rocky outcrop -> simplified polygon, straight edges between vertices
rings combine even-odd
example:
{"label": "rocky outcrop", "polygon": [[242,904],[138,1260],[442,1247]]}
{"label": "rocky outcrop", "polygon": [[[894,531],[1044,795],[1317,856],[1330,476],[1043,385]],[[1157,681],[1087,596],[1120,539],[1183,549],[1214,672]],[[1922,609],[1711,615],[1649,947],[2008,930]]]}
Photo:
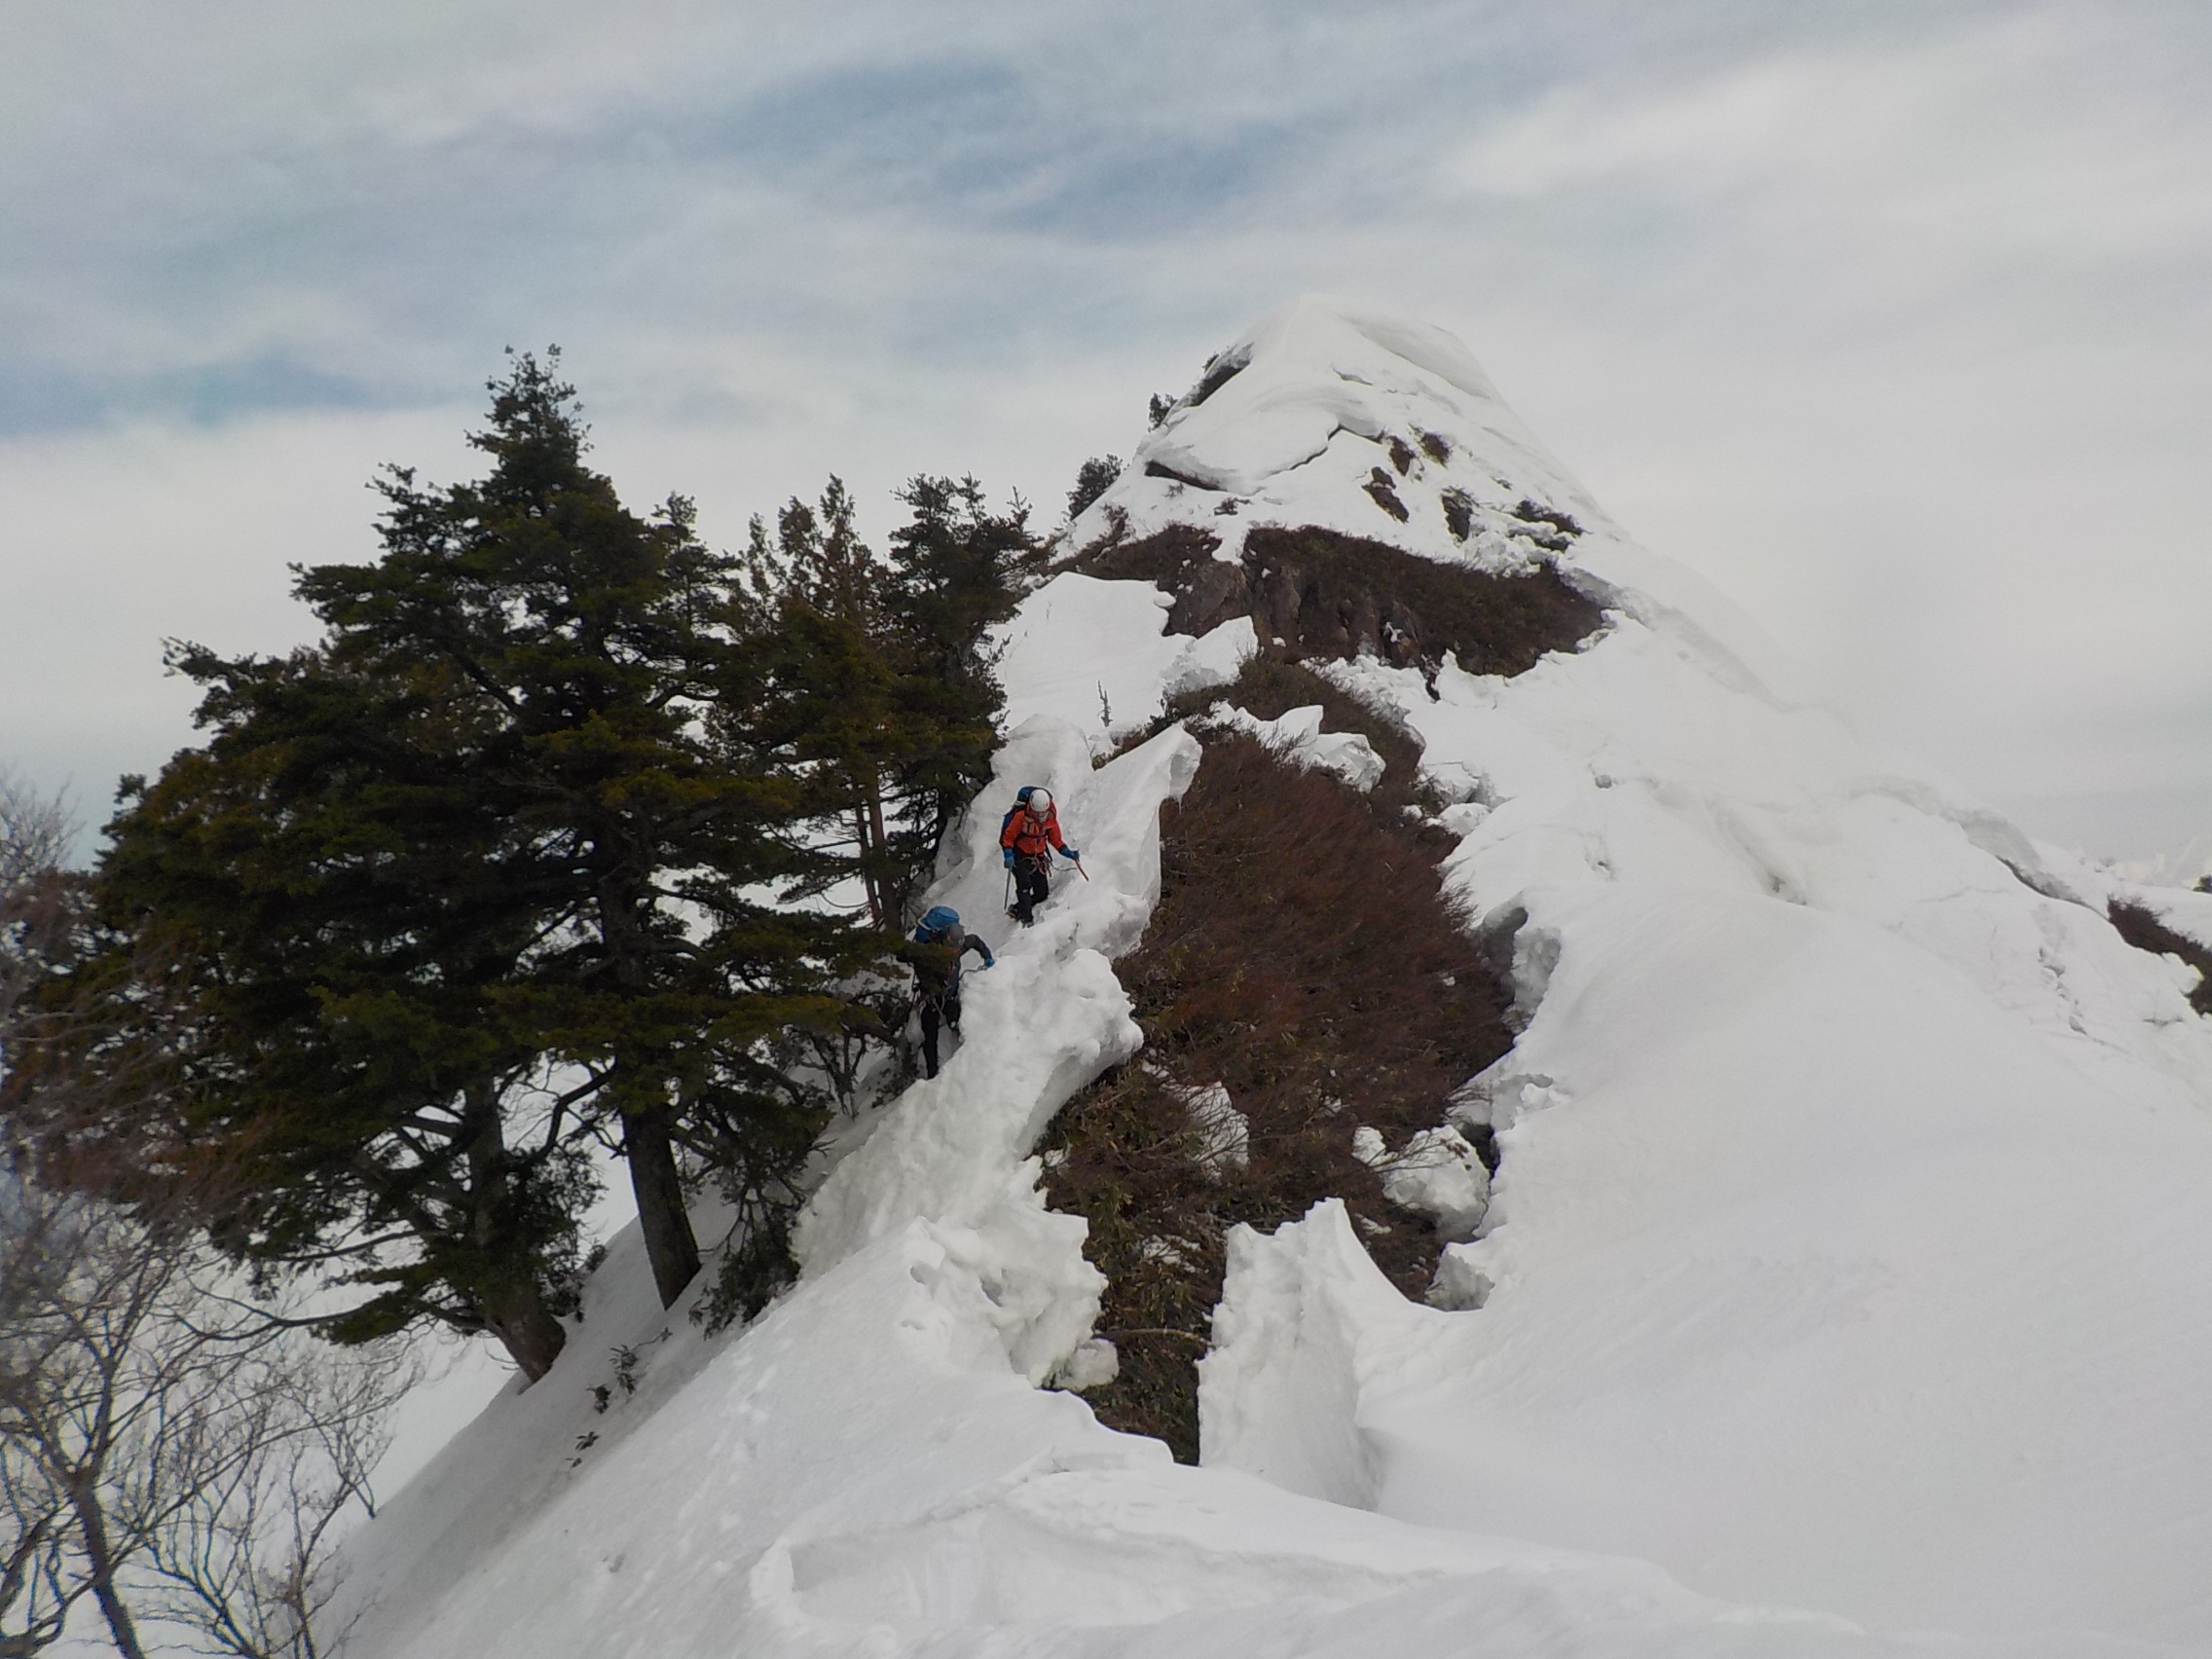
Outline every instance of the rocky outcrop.
{"label": "rocky outcrop", "polygon": [[1166,626],[1173,633],[1202,635],[1234,617],[1252,616],[1261,644],[1295,658],[1380,659],[1432,677],[1448,653],[1467,672],[1509,676],[1524,672],[1548,651],[1575,649],[1604,625],[1604,611],[1550,563],[1532,561],[1524,571],[1504,573],[1446,563],[1323,528],[1252,528],[1235,559],[1220,558],[1221,538],[1194,525],[1172,525],[1140,539],[1103,542],[1078,556],[1068,568],[1099,578],[1149,580],[1173,597]]}

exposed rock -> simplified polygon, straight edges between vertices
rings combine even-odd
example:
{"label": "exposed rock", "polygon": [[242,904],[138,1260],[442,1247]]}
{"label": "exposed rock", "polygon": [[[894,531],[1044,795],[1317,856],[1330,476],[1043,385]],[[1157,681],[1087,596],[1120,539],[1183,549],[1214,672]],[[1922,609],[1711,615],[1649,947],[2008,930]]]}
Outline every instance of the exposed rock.
{"label": "exposed rock", "polygon": [[1235,563],[1217,557],[1221,537],[1194,526],[1174,525],[1146,537],[1095,549],[1069,567],[1099,578],[1150,580],[1174,597],[1167,623],[1172,632],[1200,635],[1236,616],[1251,615],[1264,648],[1276,648],[1293,657],[1351,659],[1369,655],[1432,676],[1448,652],[1469,673],[1523,673],[1549,650],[1574,650],[1604,624],[1604,611],[1547,563],[1514,575],[1412,555],[1385,544],[1320,529],[1254,528]]}

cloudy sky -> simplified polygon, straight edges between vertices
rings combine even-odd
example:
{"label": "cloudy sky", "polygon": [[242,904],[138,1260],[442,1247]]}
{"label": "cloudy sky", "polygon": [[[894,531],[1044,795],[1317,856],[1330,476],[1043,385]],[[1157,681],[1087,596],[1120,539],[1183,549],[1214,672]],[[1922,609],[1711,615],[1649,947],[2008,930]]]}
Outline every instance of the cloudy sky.
{"label": "cloudy sky", "polygon": [[1630,530],[1725,586],[1861,726],[1929,758],[2042,834],[2112,856],[2170,849],[2212,831],[2212,17],[2203,1],[1561,0],[793,6],[398,0],[369,6],[14,0],[0,99],[0,759],[100,819],[117,772],[152,769],[189,737],[190,688],[161,675],[165,635],[242,652],[306,639],[284,566],[371,555],[372,469],[397,460],[451,478],[503,347],[560,344],[595,424],[599,459],[637,504],[683,490],[716,541],[834,469],[888,525],[890,487],[913,471],[971,471],[1054,514],[1084,456],[1128,452],[1153,390],[1182,390],[1207,353],[1290,294],[1317,289],[1418,314],[1462,335],[1536,430]]}

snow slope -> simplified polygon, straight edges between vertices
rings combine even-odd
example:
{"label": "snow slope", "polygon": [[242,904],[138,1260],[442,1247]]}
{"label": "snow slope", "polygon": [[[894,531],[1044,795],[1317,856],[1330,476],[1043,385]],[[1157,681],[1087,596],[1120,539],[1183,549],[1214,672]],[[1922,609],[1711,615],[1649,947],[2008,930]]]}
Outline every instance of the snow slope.
{"label": "snow slope", "polygon": [[[1522,429],[1461,347],[1437,332],[1312,299],[1285,308],[1222,356],[1236,372],[1171,413],[1075,534],[1161,528],[1319,525],[1502,571],[1539,558],[1523,501],[1573,517],[1562,569],[1612,609],[1602,637],[1512,680],[1341,664],[1344,683],[1402,711],[1455,805],[1448,880],[1485,928],[1511,935],[1524,1035],[1459,1108],[1497,1126],[1503,1155],[1481,1237],[1447,1252],[1448,1311],[1398,1297],[1331,1204],[1270,1237],[1239,1235],[1201,1391],[1204,1468],[1097,1425],[1077,1396],[1046,1387],[1086,1339],[1099,1290],[1076,1220],[1044,1210],[1029,1147],[1059,1103],[1142,1041],[1111,970],[1158,897],[1158,808],[1190,781],[1198,745],[1176,728],[1093,771],[1090,758],[1176,689],[1227,679],[1254,643],[1248,621],[1195,642],[1166,635],[1164,595],[1066,573],[1032,595],[1008,633],[1013,732],[930,897],[958,906],[1002,952],[971,989],[964,1047],[892,1106],[830,1174],[800,1227],[803,1281],[745,1333],[712,1342],[653,1306],[633,1238],[595,1280],[583,1329],[542,1384],[499,1400],[352,1544],[353,1655],[1615,1655],[2105,1654],[2212,1650],[2212,1029],[2187,1006],[2188,971],[2122,944],[2102,912],[2118,897],[2212,940],[2212,897],[2140,888],[2028,838],[1929,774],[1774,694],[1763,645],[1695,577],[1636,548]],[[1014,785],[1050,784],[1092,879],[1064,876],[1038,928],[1001,941],[995,824]],[[637,1395],[592,1411],[612,1344],[645,1344]],[[1365,487],[1382,464],[1409,514],[1402,524]],[[1449,528],[1446,490],[1476,506],[1464,538]]]}

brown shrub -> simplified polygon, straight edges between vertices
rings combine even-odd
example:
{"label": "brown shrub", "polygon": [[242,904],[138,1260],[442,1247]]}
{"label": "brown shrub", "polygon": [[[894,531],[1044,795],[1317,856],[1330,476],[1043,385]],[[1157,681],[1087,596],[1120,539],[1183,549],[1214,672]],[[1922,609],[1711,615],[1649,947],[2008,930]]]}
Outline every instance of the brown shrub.
{"label": "brown shrub", "polygon": [[1177,523],[1143,537],[1086,548],[1068,563],[1071,569],[1099,579],[1149,580],[1173,593],[1181,590],[1188,582],[1194,565],[1210,559],[1221,540],[1217,535],[1194,525]]}
{"label": "brown shrub", "polygon": [[1376,706],[1325,679],[1305,664],[1269,650],[1246,659],[1234,682],[1188,692],[1169,701],[1154,719],[1127,735],[1096,763],[1102,765],[1140,746],[1179,720],[1198,720],[1216,704],[1226,702],[1269,721],[1297,707],[1320,705],[1323,731],[1359,733],[1366,736],[1386,766],[1382,778],[1363,799],[1390,830],[1408,835],[1432,855],[1440,858],[1455,842],[1449,831],[1429,821],[1445,802],[1420,776],[1422,741],[1392,710]]}
{"label": "brown shrub", "polygon": [[[1289,656],[1350,659],[1367,654],[1432,675],[1449,651],[1467,672],[1512,675],[1526,671],[1550,650],[1573,650],[1604,625],[1604,611],[1548,564],[1518,575],[1503,575],[1420,557],[1386,544],[1313,527],[1291,530],[1261,526],[1248,533],[1241,558],[1233,564],[1215,557],[1219,536],[1180,524],[1136,540],[1102,541],[1072,560],[1067,568],[1101,578],[1151,580],[1174,597],[1166,624],[1171,632],[1199,635],[1235,616],[1251,615],[1263,643]],[[1548,535],[1565,514],[1538,520]]]}
{"label": "brown shrub", "polygon": [[1432,671],[1449,651],[1467,672],[1512,676],[1532,667],[1547,651],[1575,649],[1604,624],[1603,610],[1547,565],[1521,575],[1500,575],[1408,554],[1393,547],[1313,528],[1292,531],[1260,528],[1248,535],[1244,563],[1253,568],[1251,610],[1263,639],[1279,639],[1296,654],[1348,658],[1370,653],[1401,666],[1419,664]]}
{"label": "brown shrub", "polygon": [[[1224,1277],[1226,1232],[1239,1221],[1269,1231],[1329,1197],[1344,1198],[1382,1269],[1409,1295],[1426,1289],[1439,1244],[1431,1226],[1384,1201],[1378,1177],[1351,1154],[1354,1129],[1371,1124],[1394,1151],[1415,1131],[1444,1122],[1450,1093],[1510,1047],[1500,988],[1442,894],[1432,856],[1335,781],[1290,768],[1254,740],[1214,740],[1181,806],[1164,813],[1163,894],[1140,947],[1116,965],[1148,1037],[1141,1059],[1109,1074],[1064,1108],[1047,1134],[1050,1201],[1089,1218],[1088,1255],[1109,1279],[1099,1329],[1122,1353],[1122,1376],[1087,1396],[1104,1422],[1164,1439],[1183,1461],[1197,1458],[1197,1372]],[[1189,1093],[1219,1082],[1250,1124],[1243,1168],[1223,1165],[1188,1108]]]}
{"label": "brown shrub", "polygon": [[1265,720],[1276,719],[1295,707],[1320,705],[1323,730],[1364,734],[1385,764],[1384,774],[1365,799],[1368,806],[1382,817],[1385,827],[1411,835],[1439,858],[1453,843],[1448,831],[1422,822],[1443,804],[1419,776],[1423,747],[1419,737],[1391,712],[1372,705],[1297,662],[1265,651],[1246,660],[1236,681],[1225,687],[1192,693],[1171,702],[1161,726],[1177,718],[1198,715],[1218,701],[1226,701]]}

